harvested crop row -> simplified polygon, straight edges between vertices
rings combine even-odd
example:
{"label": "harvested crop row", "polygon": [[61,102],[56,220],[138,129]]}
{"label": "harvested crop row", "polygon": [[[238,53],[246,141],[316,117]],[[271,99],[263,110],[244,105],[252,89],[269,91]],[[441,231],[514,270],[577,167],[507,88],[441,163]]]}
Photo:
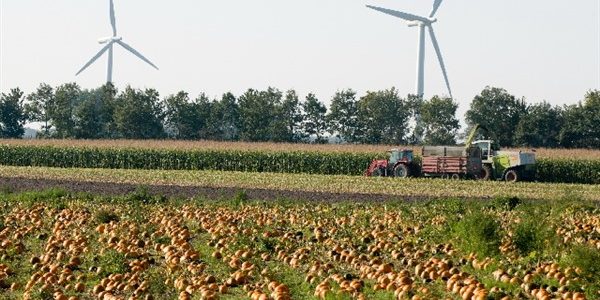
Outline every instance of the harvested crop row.
{"label": "harvested crop row", "polygon": [[600,201],[600,185],[531,183],[510,184],[502,182],[459,181],[432,179],[412,179],[400,180],[393,178],[367,178],[354,176],[264,173],[209,171],[153,170],[93,169],[76,169],[33,167],[0,167],[0,177],[9,178],[51,179],[60,180],[148,185],[197,186],[201,187],[222,188],[257,189],[330,193],[375,194],[395,195],[401,198],[443,198],[450,197],[473,198],[491,198],[505,196],[514,196],[532,199],[553,199],[562,197],[571,200],[591,200]]}
{"label": "harvested crop row", "polygon": [[[104,148],[0,145],[0,165],[23,166],[37,166],[71,168],[147,169],[172,170],[209,170],[255,172],[296,173],[334,175],[362,175],[372,159],[386,155],[366,152],[266,151],[221,150],[186,150],[127,148]],[[539,159],[537,180],[541,182],[556,182],[596,184],[600,183],[600,160]]]}

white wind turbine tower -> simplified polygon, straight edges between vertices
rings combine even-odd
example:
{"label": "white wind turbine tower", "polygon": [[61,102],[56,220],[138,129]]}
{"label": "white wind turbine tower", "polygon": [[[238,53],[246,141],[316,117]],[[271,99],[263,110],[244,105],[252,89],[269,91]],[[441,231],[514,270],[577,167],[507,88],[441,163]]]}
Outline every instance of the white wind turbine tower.
{"label": "white wind turbine tower", "polygon": [[108,37],[99,39],[98,42],[101,44],[106,44],[98,53],[77,72],[76,76],[83,72],[87,68],[92,64],[101,56],[108,51],[108,66],[107,83],[112,83],[113,61],[113,47],[115,43],[121,46],[133,54],[153,67],[158,70],[158,68],[151,61],[146,58],[139,52],[129,45],[122,41],[122,37],[117,37],[117,31],[115,13],[113,0],[110,0],[110,19],[112,27],[113,33],[112,37]]}
{"label": "white wind turbine tower", "polygon": [[433,7],[433,9],[428,17],[424,17],[398,11],[367,5],[368,8],[382,12],[399,18],[408,21],[409,27],[419,27],[418,55],[417,68],[416,93],[418,97],[423,97],[424,93],[424,73],[425,51],[425,29],[427,28],[439,61],[450,97],[452,98],[452,94],[446,70],[442,56],[432,25],[437,21],[434,17],[443,0],[435,0]]}

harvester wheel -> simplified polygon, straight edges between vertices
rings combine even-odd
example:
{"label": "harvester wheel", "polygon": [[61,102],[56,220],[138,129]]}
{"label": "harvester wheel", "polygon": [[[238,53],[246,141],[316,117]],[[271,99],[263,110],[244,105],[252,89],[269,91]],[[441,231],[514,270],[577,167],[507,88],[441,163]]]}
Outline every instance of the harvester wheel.
{"label": "harvester wheel", "polygon": [[398,164],[394,169],[394,176],[400,178],[406,178],[410,176],[409,171],[406,165],[402,164]]}
{"label": "harvester wheel", "polygon": [[504,178],[506,182],[515,182],[519,181],[519,175],[517,171],[513,169],[507,171]]}
{"label": "harvester wheel", "polygon": [[491,180],[493,177],[493,171],[490,165],[483,165],[481,174],[479,177],[480,180]]}

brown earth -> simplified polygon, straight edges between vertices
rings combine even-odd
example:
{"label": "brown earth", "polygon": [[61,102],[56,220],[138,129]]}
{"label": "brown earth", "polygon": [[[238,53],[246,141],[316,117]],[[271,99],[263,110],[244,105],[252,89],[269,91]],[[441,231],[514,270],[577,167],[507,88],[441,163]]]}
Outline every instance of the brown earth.
{"label": "brown earth", "polygon": [[[330,202],[345,201],[409,201],[430,200],[430,197],[409,196],[411,197],[381,194],[335,193],[257,189],[223,188],[218,188],[195,186],[150,185],[146,187],[148,192],[154,195],[162,195],[171,198],[177,197],[184,198],[200,197],[213,200],[226,199],[231,199],[243,191],[250,200],[279,200],[284,199],[293,200],[332,201]],[[15,192],[38,191],[53,188],[60,188],[72,193],[88,193],[96,195],[111,196],[125,195],[136,191],[140,186],[134,184],[59,180],[45,179],[44,180],[14,177],[0,177],[0,191],[9,192]]]}

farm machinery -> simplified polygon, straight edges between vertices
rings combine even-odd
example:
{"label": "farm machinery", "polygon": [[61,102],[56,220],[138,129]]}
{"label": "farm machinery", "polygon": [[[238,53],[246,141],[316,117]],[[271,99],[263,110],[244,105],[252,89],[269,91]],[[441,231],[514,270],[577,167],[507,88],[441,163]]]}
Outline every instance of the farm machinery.
{"label": "farm machinery", "polygon": [[416,160],[412,149],[394,149],[389,152],[389,160],[373,160],[365,172],[365,176],[390,176],[403,178],[410,177],[436,177],[457,179],[466,178],[485,180],[503,180],[511,182],[526,180],[533,180],[535,176],[535,154],[521,151],[503,151],[491,140],[479,140],[473,141],[476,133],[482,127],[476,124],[466,141],[466,146],[425,146],[421,148],[421,158]]}
{"label": "farm machinery", "polygon": [[416,160],[412,149],[394,149],[389,152],[389,160],[374,160],[364,174],[367,176],[390,176],[402,178],[411,177],[436,177],[457,179],[466,178],[477,178],[482,172],[481,150],[477,147],[472,147],[466,148],[462,147],[434,146],[424,146],[421,150],[421,158]]}
{"label": "farm machinery", "polygon": [[513,182],[527,180],[533,180],[535,177],[535,168],[536,162],[535,153],[531,152],[515,151],[502,151],[498,145],[491,140],[479,140],[473,141],[479,129],[487,130],[486,128],[476,124],[471,131],[466,141],[466,145],[476,146],[481,149],[482,159],[482,173],[479,179],[486,180],[503,180]]}

